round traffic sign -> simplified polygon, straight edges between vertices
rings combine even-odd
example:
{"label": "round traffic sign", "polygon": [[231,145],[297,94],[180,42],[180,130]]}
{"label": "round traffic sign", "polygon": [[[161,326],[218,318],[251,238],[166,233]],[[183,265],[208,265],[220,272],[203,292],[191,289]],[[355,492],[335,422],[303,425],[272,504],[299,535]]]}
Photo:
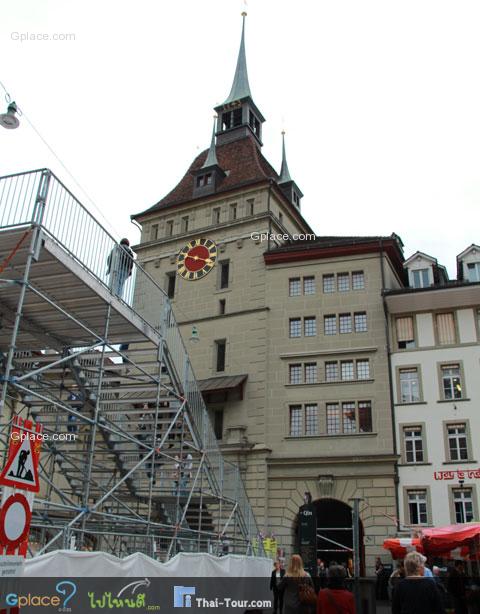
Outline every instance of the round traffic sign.
{"label": "round traffic sign", "polygon": [[0,511],[0,543],[11,548],[15,548],[21,544],[27,536],[29,531],[31,519],[31,511],[28,501],[24,495],[20,493],[16,493],[8,498]]}

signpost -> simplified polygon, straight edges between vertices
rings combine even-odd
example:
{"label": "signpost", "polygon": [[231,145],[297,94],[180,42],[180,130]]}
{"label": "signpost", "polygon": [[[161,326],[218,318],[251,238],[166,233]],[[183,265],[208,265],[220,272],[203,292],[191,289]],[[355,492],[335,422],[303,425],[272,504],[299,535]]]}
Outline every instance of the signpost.
{"label": "signpost", "polygon": [[304,569],[309,572],[312,577],[316,577],[317,573],[317,529],[315,505],[310,502],[300,507],[299,512],[299,553],[302,558],[304,565]]}

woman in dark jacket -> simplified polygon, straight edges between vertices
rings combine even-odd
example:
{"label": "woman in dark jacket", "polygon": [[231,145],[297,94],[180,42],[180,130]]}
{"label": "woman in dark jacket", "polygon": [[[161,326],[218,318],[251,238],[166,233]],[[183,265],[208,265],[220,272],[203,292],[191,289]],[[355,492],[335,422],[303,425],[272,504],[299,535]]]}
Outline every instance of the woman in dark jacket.
{"label": "woman in dark jacket", "polygon": [[392,614],[445,614],[445,609],[435,581],[430,578],[424,576],[424,565],[426,558],[418,552],[411,552],[405,557],[404,564],[406,577],[398,583],[393,594],[392,609]]}
{"label": "woman in dark jacket", "polygon": [[310,587],[311,591],[315,594],[312,580],[309,574],[304,570],[302,558],[298,555],[294,554],[291,559],[285,575],[280,584],[279,589],[283,594],[283,601],[284,607],[283,614],[314,614],[315,605],[310,605],[302,602],[300,596],[305,588]]}
{"label": "woman in dark jacket", "polygon": [[273,591],[274,602],[273,607],[274,614],[278,614],[276,613],[282,614],[283,608],[283,594],[279,590],[279,588],[281,581],[285,575],[285,570],[281,566],[280,561],[275,561],[273,570],[271,576],[270,586],[270,590]]}

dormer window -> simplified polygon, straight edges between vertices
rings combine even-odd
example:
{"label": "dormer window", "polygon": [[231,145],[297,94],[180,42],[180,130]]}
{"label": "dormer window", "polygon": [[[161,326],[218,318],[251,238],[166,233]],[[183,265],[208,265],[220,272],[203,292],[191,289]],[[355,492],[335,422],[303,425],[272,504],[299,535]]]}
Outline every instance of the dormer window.
{"label": "dormer window", "polygon": [[213,184],[212,183],[212,173],[207,173],[203,175],[199,175],[197,178],[197,187],[202,187]]}
{"label": "dormer window", "polygon": [[300,208],[300,198],[297,192],[295,191],[293,191],[293,199],[294,205],[298,208]]}
{"label": "dormer window", "polygon": [[418,288],[422,288],[430,286],[429,270],[427,268],[414,270],[412,272],[413,287]]}
{"label": "dormer window", "polygon": [[222,114],[222,119],[223,129],[225,130],[239,126],[242,124],[242,107],[226,112]]}
{"label": "dormer window", "polygon": [[473,282],[479,282],[480,280],[480,262],[475,262],[471,263],[467,263],[467,267],[468,281]]}
{"label": "dormer window", "polygon": [[253,112],[249,109],[249,124],[252,130],[256,136],[260,139],[260,122]]}

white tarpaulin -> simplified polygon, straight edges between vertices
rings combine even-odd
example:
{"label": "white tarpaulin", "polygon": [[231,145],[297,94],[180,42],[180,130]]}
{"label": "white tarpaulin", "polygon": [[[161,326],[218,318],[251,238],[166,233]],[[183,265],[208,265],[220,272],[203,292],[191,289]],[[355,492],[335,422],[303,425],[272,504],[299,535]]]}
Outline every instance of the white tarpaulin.
{"label": "white tarpaulin", "polygon": [[26,561],[24,575],[26,577],[197,577],[269,577],[273,568],[272,559],[234,555],[228,555],[224,557],[217,557],[208,554],[180,553],[166,563],[161,563],[141,553],[136,553],[122,559],[103,552],[79,552],[67,550],[58,550]]}

